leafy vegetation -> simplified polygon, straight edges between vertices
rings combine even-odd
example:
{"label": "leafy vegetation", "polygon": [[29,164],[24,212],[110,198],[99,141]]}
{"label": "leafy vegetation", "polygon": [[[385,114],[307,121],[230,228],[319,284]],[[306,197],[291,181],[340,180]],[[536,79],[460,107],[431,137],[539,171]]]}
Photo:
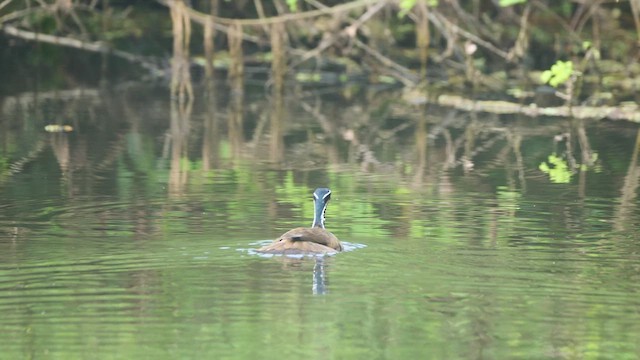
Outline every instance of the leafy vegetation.
{"label": "leafy vegetation", "polygon": [[555,154],[551,154],[553,155],[549,155],[547,162],[540,163],[539,169],[543,172],[549,175],[550,180],[554,183],[563,184],[569,183],[571,180],[571,171],[566,161],[560,157]]}
{"label": "leafy vegetation", "polygon": [[550,85],[554,87],[558,87],[568,81],[574,73],[573,65],[572,61],[564,61],[558,60],[549,70],[545,70],[541,75],[541,81]]}

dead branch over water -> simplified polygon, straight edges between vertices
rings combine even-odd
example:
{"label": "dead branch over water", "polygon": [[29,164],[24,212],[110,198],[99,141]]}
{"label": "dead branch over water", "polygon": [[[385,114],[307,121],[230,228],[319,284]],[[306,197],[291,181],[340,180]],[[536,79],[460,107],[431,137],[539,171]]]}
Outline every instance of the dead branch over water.
{"label": "dead branch over water", "polygon": [[[607,71],[599,62],[605,52],[622,66],[637,54],[636,45],[640,36],[640,23],[637,0],[619,2],[574,0],[571,13],[560,12],[556,1],[528,0],[522,5],[501,8],[496,1],[490,3],[456,0],[440,2],[435,6],[425,0],[416,0],[411,9],[401,9],[402,4],[396,0],[355,0],[332,6],[315,1],[300,2],[300,10],[285,9],[284,3],[256,1],[241,3],[208,1],[208,12],[195,9],[182,0],[156,0],[156,4],[166,5],[173,26],[172,95],[177,97],[192,96],[189,69],[192,65],[191,23],[201,25],[207,79],[212,77],[215,52],[225,45],[229,51],[228,73],[231,80],[245,77],[243,66],[249,43],[258,44],[261,49],[272,48],[272,80],[279,86],[282,74],[291,74],[306,63],[342,65],[346,63],[375,82],[384,75],[409,88],[426,93],[421,84],[438,82],[456,90],[465,89],[503,91],[515,81],[525,87],[536,87],[540,82],[516,78],[527,71],[522,64],[532,57],[530,48],[534,40],[542,51],[553,51],[554,58],[574,60],[578,74],[567,87],[566,107],[549,108],[507,103],[454,101],[444,96],[438,104],[462,109],[471,108],[482,111],[510,112],[538,115],[568,116],[638,120],[635,110],[625,106],[591,107],[581,106],[582,75],[592,73],[599,77],[596,87],[604,85]],[[110,2],[93,1],[89,4],[41,0],[37,5],[10,6],[7,0],[0,5],[0,24],[5,34],[18,38],[113,55],[139,64],[157,74],[159,68],[144,57],[117,49],[99,33],[91,34],[88,17],[99,14],[103,19],[101,29],[105,33],[111,25],[103,18],[112,14]],[[56,29],[46,31],[31,19],[49,16],[55,20]],[[622,80],[614,80],[615,85],[640,76],[638,67],[628,66]],[[555,44],[543,43],[540,39],[559,29],[565,30],[555,34]],[[399,35],[399,26],[411,25],[411,30]],[[621,26],[626,22],[636,25],[635,32]],[[613,38],[617,46],[615,53],[609,48]],[[227,33],[226,41],[215,32]],[[619,20],[619,9],[626,18]],[[584,50],[586,39],[591,49]],[[406,17],[397,16],[406,10]],[[120,15],[127,17],[125,9]],[[632,88],[638,85],[632,80]]]}
{"label": "dead branch over water", "polygon": [[128,52],[112,48],[107,43],[99,41],[97,42],[91,42],[73,38],[46,34],[37,32],[22,30],[14,26],[9,25],[5,25],[1,28],[6,34],[23,39],[67,47],[93,52],[110,54],[133,63],[137,63],[144,68],[153,73],[157,73],[161,71],[153,62],[149,61],[143,56],[138,55]]}

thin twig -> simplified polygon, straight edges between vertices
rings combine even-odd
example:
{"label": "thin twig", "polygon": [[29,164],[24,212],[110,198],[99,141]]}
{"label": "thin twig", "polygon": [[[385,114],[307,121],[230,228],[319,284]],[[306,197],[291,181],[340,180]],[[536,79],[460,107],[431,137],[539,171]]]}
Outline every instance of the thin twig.
{"label": "thin twig", "polygon": [[398,72],[398,73],[395,77],[405,85],[412,86],[416,84],[417,76],[409,69],[397,63],[383,55],[376,50],[363,43],[363,42],[356,38],[354,40],[354,44],[366,52],[374,57],[383,64],[388,67]]}
{"label": "thin twig", "polygon": [[439,13],[431,10],[428,14],[429,20],[431,20],[437,27],[441,28],[445,26],[445,25],[451,29],[456,33],[469,40],[489,50],[503,58],[508,60],[510,54],[498,48],[491,43],[482,39],[475,35],[464,30],[458,26],[447,19],[446,17]]}
{"label": "thin twig", "polygon": [[341,34],[345,34],[352,38],[355,36],[358,28],[386,5],[386,1],[381,1],[372,7],[352,24],[344,29],[338,34],[325,39],[315,48],[304,53],[295,63],[290,66],[294,68],[310,59],[311,58],[317,56],[325,50],[334,44]]}

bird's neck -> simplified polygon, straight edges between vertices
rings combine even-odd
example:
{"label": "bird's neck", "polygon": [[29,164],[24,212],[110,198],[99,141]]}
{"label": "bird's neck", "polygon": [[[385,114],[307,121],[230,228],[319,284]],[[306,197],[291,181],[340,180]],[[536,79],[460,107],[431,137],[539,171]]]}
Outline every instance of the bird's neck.
{"label": "bird's neck", "polygon": [[321,200],[318,200],[314,201],[314,217],[312,227],[314,228],[318,227],[321,228],[325,228],[324,221],[325,223],[325,212],[327,204],[323,201]]}

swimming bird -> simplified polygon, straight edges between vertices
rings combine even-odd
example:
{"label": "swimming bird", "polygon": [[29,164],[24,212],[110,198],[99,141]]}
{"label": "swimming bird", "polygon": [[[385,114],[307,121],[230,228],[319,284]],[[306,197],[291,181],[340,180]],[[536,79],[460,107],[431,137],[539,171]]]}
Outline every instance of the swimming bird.
{"label": "swimming bird", "polygon": [[314,204],[314,218],[311,228],[300,227],[289,230],[271,243],[259,249],[257,252],[279,254],[322,254],[339,252],[343,250],[342,245],[336,236],[325,229],[325,213],[331,194],[330,188],[316,188],[313,194]]}

